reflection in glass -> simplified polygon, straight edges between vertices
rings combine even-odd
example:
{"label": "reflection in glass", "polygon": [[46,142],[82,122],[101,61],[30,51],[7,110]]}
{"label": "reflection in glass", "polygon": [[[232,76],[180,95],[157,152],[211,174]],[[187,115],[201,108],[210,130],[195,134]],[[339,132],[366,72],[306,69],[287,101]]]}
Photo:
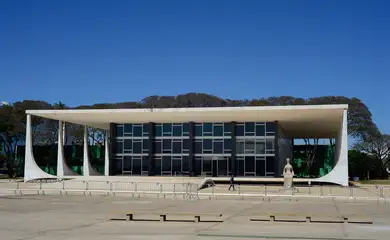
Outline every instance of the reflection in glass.
{"label": "reflection in glass", "polygon": [[265,144],[264,140],[257,139],[256,142],[256,154],[265,154]]}

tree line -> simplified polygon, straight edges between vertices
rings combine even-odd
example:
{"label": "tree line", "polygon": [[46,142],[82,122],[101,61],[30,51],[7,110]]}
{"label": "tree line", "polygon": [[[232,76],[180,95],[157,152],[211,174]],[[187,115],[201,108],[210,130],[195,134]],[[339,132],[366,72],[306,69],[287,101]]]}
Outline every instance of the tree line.
{"label": "tree line", "polygon": [[[246,106],[273,106],[298,105],[348,104],[348,134],[355,142],[354,149],[360,153],[365,154],[369,157],[380,161],[383,169],[388,166],[390,140],[389,135],[381,133],[372,119],[372,115],[367,106],[359,99],[355,97],[350,98],[342,96],[324,96],[309,98],[303,98],[288,96],[236,100],[232,99],[226,99],[208,94],[202,93],[188,93],[175,96],[149,96],[139,101],[135,101],[112,103],[99,103],[91,105],[82,105],[75,107],[70,107],[62,102],[52,103],[54,104],[39,100],[25,100],[7,104],[0,105],[0,168],[1,166],[1,161],[6,162],[8,167],[12,167],[13,162],[17,145],[24,144],[25,139],[26,119],[26,110],[65,109],[117,109],[140,108],[165,108],[196,107],[223,107]],[[57,140],[58,128],[58,121],[32,116],[32,126],[33,140],[35,145],[40,145],[55,144]],[[83,127],[75,124],[66,123],[66,137],[71,138],[72,144],[82,144],[83,134]],[[91,145],[103,144],[104,140],[104,132],[99,129],[89,128],[88,132]],[[307,140],[307,144],[319,144],[314,138],[313,142]]]}

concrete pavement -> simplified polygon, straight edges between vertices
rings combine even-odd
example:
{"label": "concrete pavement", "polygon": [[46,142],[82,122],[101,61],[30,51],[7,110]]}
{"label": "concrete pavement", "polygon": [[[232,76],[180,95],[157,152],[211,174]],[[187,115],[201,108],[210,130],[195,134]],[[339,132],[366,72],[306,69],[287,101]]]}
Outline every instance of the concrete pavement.
{"label": "concrete pavement", "polygon": [[[60,240],[69,239],[159,239],[181,239],[185,240],[202,239],[328,239],[336,240],[341,239],[389,239],[390,233],[390,209],[388,204],[382,204],[366,202],[362,203],[328,201],[286,201],[282,200],[267,202],[256,199],[234,200],[181,200],[146,198],[136,199],[118,196],[47,196],[28,195],[24,196],[0,196],[0,238],[9,240],[24,239]],[[124,218],[125,213],[135,210],[153,211],[178,212],[222,212],[224,221],[220,223],[216,222],[172,222],[134,221],[134,222],[111,220]],[[370,218],[375,222],[371,225],[322,223],[250,222],[249,218],[254,216],[273,214],[277,215],[302,216],[309,213],[321,217],[329,216],[333,217],[344,216]]]}

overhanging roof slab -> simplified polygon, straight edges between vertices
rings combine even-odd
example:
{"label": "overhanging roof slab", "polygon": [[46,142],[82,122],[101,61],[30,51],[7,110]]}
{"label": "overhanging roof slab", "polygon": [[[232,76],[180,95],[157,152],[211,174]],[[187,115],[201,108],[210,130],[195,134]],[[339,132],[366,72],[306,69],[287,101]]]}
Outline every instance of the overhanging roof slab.
{"label": "overhanging roof slab", "polygon": [[102,129],[109,129],[109,123],[145,123],[150,122],[163,123],[198,122],[229,122],[233,121],[238,122],[263,121],[265,122],[278,121],[287,136],[299,138],[322,138],[335,137],[339,131],[345,109],[347,109],[349,105],[296,105],[292,106],[275,106],[253,107],[221,107],[199,108],[171,108],[137,109],[87,109],[53,110],[27,110],[25,113],[50,119],[59,120],[76,124],[85,125]]}

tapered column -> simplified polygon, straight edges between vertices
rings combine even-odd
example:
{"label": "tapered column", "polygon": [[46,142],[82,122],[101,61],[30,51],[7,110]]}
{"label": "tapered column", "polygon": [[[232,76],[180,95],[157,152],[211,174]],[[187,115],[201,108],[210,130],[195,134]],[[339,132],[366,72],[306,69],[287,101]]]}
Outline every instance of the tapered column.
{"label": "tapered column", "polygon": [[110,161],[110,153],[109,149],[110,139],[110,134],[108,130],[106,130],[105,133],[105,159],[104,172],[105,176],[109,176],[110,170],[109,166],[110,164],[109,159]]}
{"label": "tapered column", "polygon": [[66,163],[64,155],[64,146],[63,148],[64,142],[64,129],[63,127],[64,125],[62,121],[59,121],[58,124],[58,146],[57,165],[57,176],[60,177],[76,175],[78,175],[70,169]]}
{"label": "tapered column", "polygon": [[339,184],[343,186],[349,186],[348,177],[348,121],[347,117],[348,115],[348,111],[349,110],[345,109],[343,115],[342,121],[340,122],[339,131],[336,139],[335,160],[336,160],[334,168],[326,175],[319,178],[314,179],[313,181],[318,182],[328,182],[335,183]]}
{"label": "tapered column", "polygon": [[85,176],[89,176],[102,175],[93,169],[90,163],[89,156],[88,137],[88,127],[86,126],[84,126],[84,149],[83,168],[83,175]]}
{"label": "tapered column", "polygon": [[58,177],[49,174],[40,169],[35,160],[33,154],[32,134],[31,127],[31,115],[27,114],[26,125],[26,130],[25,151],[25,156],[24,177],[24,181],[28,181],[36,179],[41,179],[56,178]]}

